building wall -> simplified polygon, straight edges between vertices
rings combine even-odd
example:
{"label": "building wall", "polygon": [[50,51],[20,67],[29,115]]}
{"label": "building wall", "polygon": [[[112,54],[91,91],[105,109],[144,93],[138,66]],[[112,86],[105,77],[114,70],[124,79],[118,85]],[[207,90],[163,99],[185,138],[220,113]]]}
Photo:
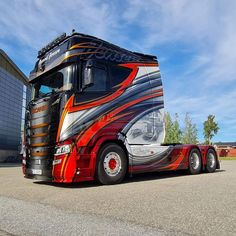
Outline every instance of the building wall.
{"label": "building wall", "polygon": [[0,58],[0,151],[0,162],[8,157],[6,153],[17,153],[11,151],[18,151],[21,141],[21,136],[23,129],[24,117],[26,104],[27,104],[30,98],[30,88],[25,84],[19,79],[19,75],[17,72],[4,58]]}

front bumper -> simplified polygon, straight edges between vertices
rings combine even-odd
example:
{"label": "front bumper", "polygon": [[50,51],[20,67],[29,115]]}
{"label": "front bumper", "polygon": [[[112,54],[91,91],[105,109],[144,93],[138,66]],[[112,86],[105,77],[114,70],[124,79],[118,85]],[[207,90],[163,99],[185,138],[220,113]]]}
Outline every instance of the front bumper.
{"label": "front bumper", "polygon": [[35,158],[31,158],[28,162],[27,160],[26,163],[24,170],[25,178],[27,178],[45,181],[52,181],[52,160],[48,159],[45,160],[45,157],[39,157]]}

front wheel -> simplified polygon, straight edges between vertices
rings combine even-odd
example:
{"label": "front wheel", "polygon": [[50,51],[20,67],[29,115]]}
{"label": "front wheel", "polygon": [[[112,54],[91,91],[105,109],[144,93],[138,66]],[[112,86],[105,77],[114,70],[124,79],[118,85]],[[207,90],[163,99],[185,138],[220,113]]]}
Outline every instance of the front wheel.
{"label": "front wheel", "polygon": [[215,172],[217,164],[217,157],[215,152],[211,149],[209,149],[207,153],[206,167],[206,171],[209,173],[211,173]]}
{"label": "front wheel", "polygon": [[113,144],[107,144],[99,151],[96,169],[96,180],[102,184],[116,184],[121,182],[124,178],[126,174],[127,166],[127,160],[126,155],[124,151],[119,145],[115,144],[111,143]]}
{"label": "front wheel", "polygon": [[195,148],[193,149],[192,149],[189,155],[189,167],[188,169],[190,174],[194,175],[195,174],[199,174],[201,171],[202,163],[201,154],[199,150]]}

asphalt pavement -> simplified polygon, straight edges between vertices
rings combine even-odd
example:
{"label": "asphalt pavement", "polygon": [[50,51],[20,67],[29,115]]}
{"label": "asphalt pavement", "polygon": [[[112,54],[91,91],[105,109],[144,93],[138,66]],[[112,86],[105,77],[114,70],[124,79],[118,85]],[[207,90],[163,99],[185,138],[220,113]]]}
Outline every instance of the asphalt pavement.
{"label": "asphalt pavement", "polygon": [[162,235],[236,235],[236,161],[221,161],[221,170],[211,174],[188,175],[183,172],[174,172],[143,174],[128,178],[122,184],[110,186],[102,186],[92,182],[72,184],[52,184],[23,178],[20,165],[0,165],[0,235],[6,236],[11,235]]}

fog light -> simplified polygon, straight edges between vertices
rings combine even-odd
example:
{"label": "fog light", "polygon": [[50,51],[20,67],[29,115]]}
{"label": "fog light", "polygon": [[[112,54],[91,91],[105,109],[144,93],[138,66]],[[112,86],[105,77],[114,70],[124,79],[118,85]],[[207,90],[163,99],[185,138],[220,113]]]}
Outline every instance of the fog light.
{"label": "fog light", "polygon": [[60,164],[62,160],[60,159],[55,159],[57,160],[53,160],[53,165],[55,165]]}

